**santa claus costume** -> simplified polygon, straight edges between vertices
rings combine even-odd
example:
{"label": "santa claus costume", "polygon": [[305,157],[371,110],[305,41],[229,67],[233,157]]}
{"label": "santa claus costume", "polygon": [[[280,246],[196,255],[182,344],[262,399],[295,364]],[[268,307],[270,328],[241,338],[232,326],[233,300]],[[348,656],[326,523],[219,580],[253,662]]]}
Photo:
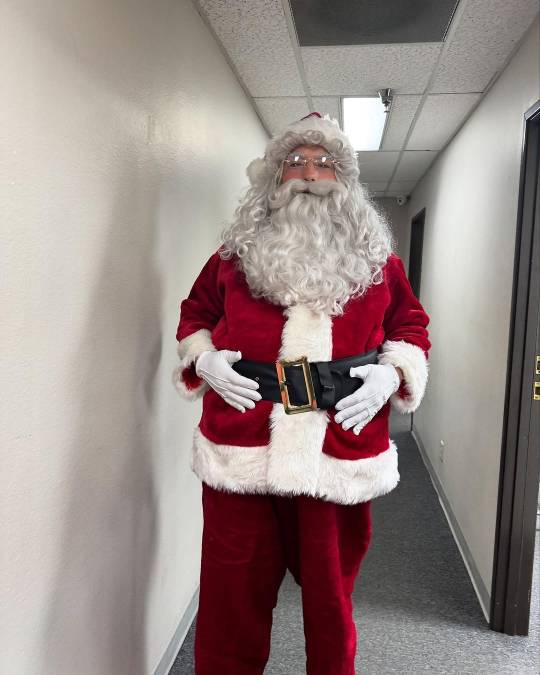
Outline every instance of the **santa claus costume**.
{"label": "santa claus costume", "polygon": [[[200,598],[196,630],[195,657],[197,675],[253,675],[262,673],[269,656],[272,616],[280,585],[287,568],[301,587],[308,675],[354,675],[356,643],[351,596],[361,563],[371,540],[371,500],[392,490],[399,481],[397,447],[389,437],[388,420],[391,405],[404,414],[416,410],[424,394],[428,375],[428,316],[412,291],[401,260],[394,252],[387,223],[368,198],[361,183],[354,149],[335,121],[314,114],[292,124],[268,142],[264,158],[255,160],[247,169],[251,187],[223,239],[223,245],[208,260],[181,306],[177,336],[180,364],[173,377],[177,390],[190,401],[202,397],[202,416],[193,437],[192,468],[203,483],[203,531]],[[261,399],[243,412],[233,407],[197,372],[196,363],[203,352],[238,351],[240,362],[272,365],[304,358],[321,394],[327,399],[325,405],[305,405],[299,415],[291,402]],[[331,365],[351,356],[371,355],[371,366],[365,366],[357,386],[368,386],[370,370],[386,364],[402,370],[403,378],[388,397],[374,394],[364,405],[367,413],[353,429],[334,406],[340,399],[340,382]],[[282,161],[298,146],[321,145],[336,159],[336,191],[324,197],[295,191],[290,201],[280,202]],[[302,245],[312,237],[315,246],[303,255]],[[307,221],[299,234],[294,216]],[[316,224],[308,214],[324,213]],[[298,236],[293,247],[285,243]]]}

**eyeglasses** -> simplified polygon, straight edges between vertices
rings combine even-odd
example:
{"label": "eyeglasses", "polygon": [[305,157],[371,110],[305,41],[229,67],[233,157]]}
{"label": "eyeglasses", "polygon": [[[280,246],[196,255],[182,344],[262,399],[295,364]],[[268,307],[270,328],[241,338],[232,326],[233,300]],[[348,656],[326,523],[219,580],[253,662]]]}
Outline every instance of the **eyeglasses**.
{"label": "eyeglasses", "polygon": [[310,161],[316,168],[325,170],[334,169],[338,161],[330,155],[323,155],[316,157],[308,157],[298,154],[290,155],[282,162],[290,169],[300,169],[306,167]]}

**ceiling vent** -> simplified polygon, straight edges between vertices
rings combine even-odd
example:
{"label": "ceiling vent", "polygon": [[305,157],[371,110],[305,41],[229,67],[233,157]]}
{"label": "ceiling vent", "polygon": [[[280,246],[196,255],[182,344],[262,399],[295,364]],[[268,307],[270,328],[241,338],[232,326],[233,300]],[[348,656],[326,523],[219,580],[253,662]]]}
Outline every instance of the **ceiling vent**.
{"label": "ceiling vent", "polygon": [[300,46],[332,46],[376,44],[444,42],[453,15],[458,4],[457,0],[374,0],[361,0],[354,2],[346,0],[289,0]]}

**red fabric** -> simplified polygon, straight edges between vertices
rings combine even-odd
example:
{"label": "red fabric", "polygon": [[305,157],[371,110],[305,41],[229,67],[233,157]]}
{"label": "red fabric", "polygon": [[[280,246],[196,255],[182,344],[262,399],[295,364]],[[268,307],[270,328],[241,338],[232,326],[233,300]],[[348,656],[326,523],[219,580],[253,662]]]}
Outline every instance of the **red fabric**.
{"label": "red fabric", "polygon": [[203,379],[196,374],[194,366],[192,366],[183,369],[182,374],[182,378],[188,390],[192,390],[196,389],[203,384]]}
{"label": "red fabric", "polygon": [[307,659],[306,675],[354,675],[354,661],[356,649],[356,631],[352,615],[351,595],[361,562],[369,547],[372,535],[371,501],[345,506],[305,496],[287,497],[227,493],[215,490],[203,483],[204,526],[202,549],[200,599],[195,641],[195,675],[258,675],[263,673],[269,654],[273,610],[277,602],[278,590],[288,568],[301,586]]}
{"label": "red fabric", "polygon": [[385,333],[385,339],[396,341],[402,340],[418,346],[423,349],[426,360],[431,346],[426,334],[426,330],[429,320],[421,304],[414,295],[402,261],[397,255],[391,255],[387,262],[385,270],[385,276],[389,293],[389,303],[385,310],[383,325]]}
{"label": "red fabric", "polygon": [[[186,299],[181,303],[179,323],[176,338],[180,341],[203,328],[210,330],[215,349],[240,350],[245,359],[273,362],[278,358],[285,319],[283,308],[252,296],[243,273],[237,269],[235,259],[223,261],[216,251],[207,262]],[[371,286],[363,297],[348,301],[343,316],[334,317],[332,325],[333,358],[340,358],[362,353],[377,347],[386,340],[402,340],[422,348],[427,359],[430,344],[426,328],[430,319],[413,293],[398,255],[391,254],[383,270],[383,283]],[[267,445],[270,439],[269,416],[272,410],[272,402],[262,401],[242,414],[227,403],[211,388],[204,395],[202,416],[199,424],[202,434],[213,443],[246,447]],[[357,437],[334,422],[334,410],[329,411],[330,421],[327,428],[323,451],[334,457],[353,460],[377,455],[389,448],[388,419],[391,405],[388,401]],[[195,370],[187,380],[192,383]],[[399,393],[405,393],[403,385]]]}

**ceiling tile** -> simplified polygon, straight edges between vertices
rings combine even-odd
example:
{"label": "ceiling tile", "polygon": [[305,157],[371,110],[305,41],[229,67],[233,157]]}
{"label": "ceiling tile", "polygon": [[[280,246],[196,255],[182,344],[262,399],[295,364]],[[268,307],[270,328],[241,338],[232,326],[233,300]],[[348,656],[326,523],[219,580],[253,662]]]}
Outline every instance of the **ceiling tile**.
{"label": "ceiling tile", "polygon": [[385,192],[388,181],[379,182],[375,181],[370,181],[363,184],[367,186],[370,191],[371,192],[375,191],[380,192]]}
{"label": "ceiling tile", "polygon": [[409,195],[417,184],[417,179],[412,181],[402,181],[404,182],[396,181],[392,181],[388,189],[397,195]]}
{"label": "ceiling tile", "polygon": [[439,65],[436,76],[430,88],[431,93],[460,92],[481,92],[486,88],[494,73],[502,68],[514,47],[529,26],[539,10],[538,0],[470,0],[466,4],[451,38],[451,42]]}
{"label": "ceiling tile", "polygon": [[427,97],[424,104],[407,145],[407,150],[441,150],[456,131],[482,96],[481,94],[435,94]]}
{"label": "ceiling tile", "polygon": [[407,45],[377,45],[338,47],[305,47],[300,49],[308,82],[312,95],[376,95],[379,88],[393,88],[396,94],[423,94],[441,47],[440,43],[418,44]]}
{"label": "ceiling tile", "polygon": [[341,126],[340,109],[340,101],[339,97],[312,97],[314,109],[322,114],[327,114],[331,117],[338,120]]}
{"label": "ceiling tile", "polygon": [[213,29],[235,66],[240,76],[253,97],[270,96],[301,96],[305,95],[281,2],[276,0],[198,0],[200,7],[207,17]]}
{"label": "ceiling tile", "polygon": [[254,101],[269,130],[272,135],[277,133],[287,125],[309,114],[309,109],[306,97],[277,97],[275,98],[255,98]]}
{"label": "ceiling tile", "polygon": [[383,150],[401,150],[415,113],[422,97],[419,95],[413,95],[409,96],[395,96],[392,102],[389,114],[389,118],[386,131],[381,148]]}
{"label": "ceiling tile", "polygon": [[360,172],[360,182],[371,182],[376,181],[380,182],[389,180],[400,152],[365,151],[357,153]]}
{"label": "ceiling tile", "polygon": [[435,151],[405,151],[402,156],[394,178],[395,181],[416,181],[422,177],[439,153]]}

